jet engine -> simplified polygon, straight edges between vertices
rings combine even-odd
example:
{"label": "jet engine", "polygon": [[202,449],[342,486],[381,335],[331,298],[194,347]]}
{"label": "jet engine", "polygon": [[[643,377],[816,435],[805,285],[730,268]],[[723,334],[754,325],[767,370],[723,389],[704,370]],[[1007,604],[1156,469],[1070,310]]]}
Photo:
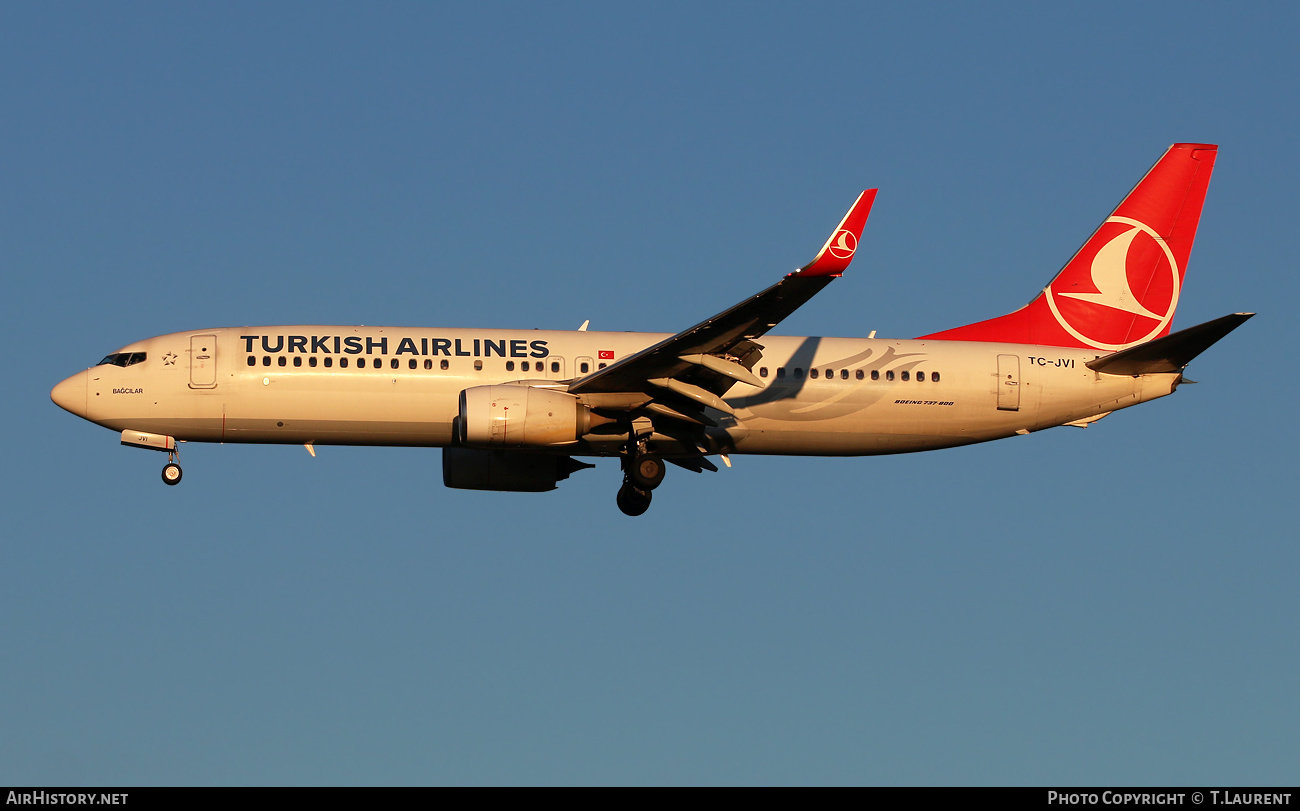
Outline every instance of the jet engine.
{"label": "jet engine", "polygon": [[523,492],[543,492],[555,489],[558,482],[578,470],[595,466],[566,456],[547,454],[448,447],[443,449],[443,475],[445,487],[460,489]]}
{"label": "jet engine", "polygon": [[592,413],[573,396],[557,390],[517,385],[494,385],[469,388],[461,392],[459,402],[458,437],[461,445],[486,448],[501,447],[519,448],[551,446],[576,442],[592,425]]}

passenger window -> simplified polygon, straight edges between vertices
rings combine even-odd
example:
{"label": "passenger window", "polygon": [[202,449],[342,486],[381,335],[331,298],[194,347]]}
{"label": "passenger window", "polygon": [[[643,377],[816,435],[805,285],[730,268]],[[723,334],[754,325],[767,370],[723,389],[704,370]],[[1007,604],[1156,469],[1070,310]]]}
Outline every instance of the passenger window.
{"label": "passenger window", "polygon": [[585,374],[589,372],[590,365],[586,362],[580,363],[580,373]]}
{"label": "passenger window", "polygon": [[340,368],[348,368],[349,363],[349,359],[346,357],[341,357],[339,360],[339,364]]}
{"label": "passenger window", "polygon": [[316,356],[310,356],[308,359],[308,366],[313,368],[316,367],[318,362]]}
{"label": "passenger window", "polygon": [[506,371],[511,372],[515,371],[515,362],[512,360],[506,362]]}
{"label": "passenger window", "polygon": [[940,378],[938,372],[931,372],[931,382],[939,382]]}
{"label": "passenger window", "polygon": [[886,372],[886,381],[894,381],[895,373],[891,370]]}
{"label": "passenger window", "polygon": [[920,370],[917,374],[917,378],[918,382],[925,382],[925,372]]}
{"label": "passenger window", "polygon": [[602,362],[598,364],[598,369],[602,369],[606,368],[607,364]]}
{"label": "passenger window", "polygon": [[328,368],[332,367],[333,363],[333,358],[329,356],[326,356],[323,361],[325,367]]}
{"label": "passenger window", "polygon": [[530,371],[530,363],[527,361],[521,361],[521,371],[526,372]]}
{"label": "passenger window", "polygon": [[251,367],[256,365],[256,356],[249,355],[247,359],[247,365]]}
{"label": "passenger window", "polygon": [[293,365],[296,367],[302,367],[302,356],[294,356],[293,361]]}
{"label": "passenger window", "polygon": [[880,377],[879,370],[872,370],[870,376],[872,381],[878,381]]}
{"label": "passenger window", "polygon": [[474,367],[475,371],[481,371],[483,367],[483,363],[482,360],[474,360]]}
{"label": "passenger window", "polygon": [[864,379],[865,375],[864,374],[864,370],[858,369],[855,374],[856,379],[860,381]]}
{"label": "passenger window", "polygon": [[777,367],[776,376],[779,380],[786,376],[786,371],[784,367]]}
{"label": "passenger window", "polygon": [[819,379],[819,370],[815,368],[809,370],[809,375],[810,379]]}
{"label": "passenger window", "polygon": [[849,379],[849,369],[841,369],[841,379],[845,380]]}
{"label": "passenger window", "polygon": [[433,366],[432,360],[426,358],[423,365],[425,370],[432,370]]}
{"label": "passenger window", "polygon": [[901,381],[909,381],[909,371],[901,371]]}
{"label": "passenger window", "polygon": [[283,367],[287,365],[287,360],[285,356],[279,356],[277,359],[278,366]]}
{"label": "passenger window", "polygon": [[759,374],[760,378],[768,378],[768,367],[760,367]]}
{"label": "passenger window", "polygon": [[417,369],[418,364],[416,358],[410,358],[408,364],[408,368],[412,370]]}
{"label": "passenger window", "polygon": [[262,365],[265,366],[271,366],[271,360],[270,356],[263,356]]}
{"label": "passenger window", "polygon": [[[390,360],[390,368],[395,369],[399,369],[399,360],[395,358]],[[414,366],[414,360],[412,360],[412,369]]]}
{"label": "passenger window", "polygon": [[560,365],[558,361],[553,361],[551,365],[551,369],[552,373],[560,373]]}
{"label": "passenger window", "polygon": [[443,358],[440,362],[440,370],[449,370],[449,360]]}

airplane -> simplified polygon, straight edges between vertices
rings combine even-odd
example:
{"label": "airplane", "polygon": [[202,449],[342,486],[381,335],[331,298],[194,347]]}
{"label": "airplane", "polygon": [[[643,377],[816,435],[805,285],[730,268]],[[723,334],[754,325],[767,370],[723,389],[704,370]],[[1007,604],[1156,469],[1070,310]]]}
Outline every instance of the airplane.
{"label": "airplane", "polygon": [[669,464],[700,474],[740,454],[851,456],[927,451],[1022,435],[1057,426],[1087,426],[1115,411],[1172,394],[1191,360],[1254,315],[1237,312],[1175,333],[1170,331],[1218,147],[1210,144],[1174,143],[1043,290],[1024,307],[994,318],[910,339],[770,336],[769,331],[847,270],[854,257],[877,190],[863,191],[811,262],[728,309],[676,334],[570,331],[300,325],[204,329],[164,335],[126,345],[53,387],[51,398],[60,408],[119,433],[121,444],[168,453],[162,481],[180,483],[179,446],[186,442],[301,444],[315,457],[315,445],[441,446],[444,484],[452,488],[521,492],[547,492],[598,457],[618,457],[624,474],[616,505],[628,516],[645,514]]}

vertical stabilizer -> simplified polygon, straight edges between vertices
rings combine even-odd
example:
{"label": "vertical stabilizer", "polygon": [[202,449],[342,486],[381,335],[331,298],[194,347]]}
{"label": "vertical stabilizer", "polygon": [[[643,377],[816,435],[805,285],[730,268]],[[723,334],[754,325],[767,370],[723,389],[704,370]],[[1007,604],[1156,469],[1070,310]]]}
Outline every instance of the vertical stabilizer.
{"label": "vertical stabilizer", "polygon": [[1169,335],[1217,151],[1216,145],[1180,143],[1172,145],[1037,298],[1020,310],[996,318],[922,337],[935,339],[1004,342],[1117,350]]}

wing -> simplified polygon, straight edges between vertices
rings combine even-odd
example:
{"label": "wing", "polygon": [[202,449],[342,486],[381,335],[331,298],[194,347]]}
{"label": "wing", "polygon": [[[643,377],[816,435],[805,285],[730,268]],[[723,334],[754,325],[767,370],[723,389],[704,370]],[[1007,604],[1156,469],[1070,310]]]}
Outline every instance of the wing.
{"label": "wing", "polygon": [[692,327],[572,383],[568,390],[572,394],[587,395],[641,392],[650,397],[636,406],[659,416],[699,424],[715,424],[699,410],[705,405],[729,414],[733,411],[720,396],[738,382],[756,386],[764,385],[751,369],[761,356],[762,346],[754,342],[844,272],[851,262],[877,191],[873,189],[862,192],[812,262],[761,292]]}

